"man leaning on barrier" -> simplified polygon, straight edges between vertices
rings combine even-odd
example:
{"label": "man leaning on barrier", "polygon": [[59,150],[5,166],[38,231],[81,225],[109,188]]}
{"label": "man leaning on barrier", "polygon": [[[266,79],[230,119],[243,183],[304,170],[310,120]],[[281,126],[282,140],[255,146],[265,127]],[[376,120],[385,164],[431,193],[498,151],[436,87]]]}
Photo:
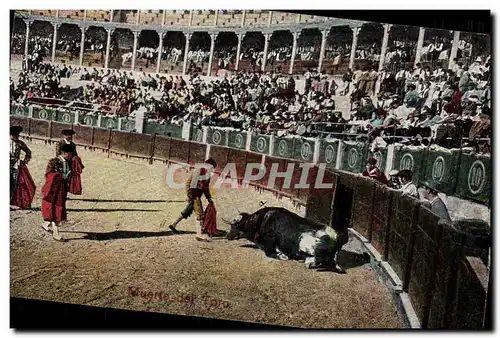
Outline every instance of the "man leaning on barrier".
{"label": "man leaning on barrier", "polygon": [[420,183],[423,185],[423,189],[421,191],[422,196],[427,205],[430,210],[441,218],[449,222],[453,222],[452,221],[447,208],[445,204],[442,200],[438,195],[439,192],[441,192],[440,183],[435,181],[424,181]]}

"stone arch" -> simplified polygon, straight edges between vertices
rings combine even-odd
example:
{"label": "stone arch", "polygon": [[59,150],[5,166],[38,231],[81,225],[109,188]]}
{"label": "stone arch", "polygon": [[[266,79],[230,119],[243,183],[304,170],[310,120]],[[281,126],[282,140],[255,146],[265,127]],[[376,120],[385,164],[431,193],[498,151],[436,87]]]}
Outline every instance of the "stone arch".
{"label": "stone arch", "polygon": [[190,52],[188,56],[188,64],[187,68],[188,73],[192,73],[195,69],[199,70],[197,72],[201,75],[207,75],[208,71],[208,66],[209,56],[211,45],[211,38],[209,32],[194,32],[190,38],[190,43],[189,48]]}
{"label": "stone arch", "polygon": [[268,52],[268,56],[266,64],[266,71],[271,71],[275,72],[288,74],[291,59],[291,55],[293,46],[293,34],[288,30],[282,30],[278,31],[274,31],[270,37],[269,42]]}
{"label": "stone arch", "polygon": [[239,70],[246,71],[259,71],[260,69],[259,65],[261,61],[258,59],[262,57],[265,43],[265,39],[263,34],[259,31],[252,31],[245,34],[242,40],[241,52],[240,57],[239,66]]}
{"label": "stone arch", "polygon": [[13,29],[11,39],[11,60],[21,60],[25,52],[26,30],[26,22],[22,19],[18,17],[14,17]]}
{"label": "stone arch", "polygon": [[[425,29],[424,40],[420,61],[423,67],[429,66],[432,69],[439,67],[447,70],[451,50],[453,35],[453,31],[438,29]],[[431,45],[439,48],[436,49],[431,47]],[[428,51],[432,49],[434,51]]]}
{"label": "stone arch", "polygon": [[132,67],[132,56],[134,40],[134,35],[130,29],[116,28],[111,36],[110,51],[108,67],[116,69],[123,69],[130,70]]}
{"label": "stone arch", "polygon": [[156,72],[156,68],[158,55],[158,51],[160,38],[158,32],[151,30],[142,30],[138,36],[137,53],[136,59],[135,70],[139,71],[148,72]]}
{"label": "stone arch", "polygon": [[355,55],[355,64],[360,67],[361,70],[373,67],[378,70],[383,37],[384,35],[384,28],[382,24],[378,23],[367,23],[362,25],[358,37]]}
{"label": "stone arch", "polygon": [[51,55],[53,39],[54,27],[52,23],[48,21],[35,20],[30,27],[30,31],[28,53],[31,54],[36,50],[41,55],[44,62],[51,62]]}
{"label": "stone arch", "polygon": [[57,35],[56,52],[55,58],[57,63],[58,62],[67,64],[78,65],[79,61],[81,38],[82,33],[79,26],[75,24],[68,24],[64,23],[59,26]]}
{"label": "stone arch", "polygon": [[236,57],[238,41],[238,38],[235,32],[219,32],[215,40],[213,61],[212,64],[212,75],[217,75],[220,69],[222,73],[223,72],[234,69]]}
{"label": "stone arch", "polygon": [[459,39],[459,46],[457,49],[457,62],[460,62],[464,65],[469,66],[473,64],[476,60],[481,60],[482,63],[484,63],[487,57],[491,55],[491,39],[490,35],[474,33],[470,32],[461,32]]}
{"label": "stone arch", "polygon": [[295,69],[294,73],[304,73],[310,70],[316,71],[318,66],[320,50],[321,46],[322,34],[319,29],[315,28],[316,29],[303,29],[300,34],[297,40],[297,51],[295,59],[294,68]]}
{"label": "stone arch", "polygon": [[161,58],[160,65],[160,72],[163,73],[178,74],[182,74],[185,48],[186,40],[186,36],[183,32],[179,31],[167,31],[163,36],[163,42]]}
{"label": "stone arch", "polygon": [[332,26],[328,33],[326,42],[324,59],[322,65],[322,71],[333,74],[342,74],[346,72],[349,66],[353,35],[352,29],[348,26]]}
{"label": "stone arch", "polygon": [[108,38],[108,33],[103,27],[89,26],[85,32],[85,36],[83,52],[83,65],[91,67],[97,66],[98,67],[104,67],[106,62],[105,63],[106,53],[106,46]]}
{"label": "stone arch", "polygon": [[419,28],[412,26],[392,25],[389,34],[386,54],[384,60],[384,68],[389,70],[390,72],[395,73],[401,70],[409,67],[413,68],[415,60],[417,43],[418,43]]}

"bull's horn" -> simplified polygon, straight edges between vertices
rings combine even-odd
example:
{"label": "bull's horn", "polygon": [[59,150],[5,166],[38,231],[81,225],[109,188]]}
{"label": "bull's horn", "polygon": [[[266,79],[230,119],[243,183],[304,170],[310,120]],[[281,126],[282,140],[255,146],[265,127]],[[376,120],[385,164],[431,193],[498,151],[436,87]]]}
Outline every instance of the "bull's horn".
{"label": "bull's horn", "polygon": [[227,219],[221,218],[223,222],[229,225],[231,225],[231,222],[226,220]]}

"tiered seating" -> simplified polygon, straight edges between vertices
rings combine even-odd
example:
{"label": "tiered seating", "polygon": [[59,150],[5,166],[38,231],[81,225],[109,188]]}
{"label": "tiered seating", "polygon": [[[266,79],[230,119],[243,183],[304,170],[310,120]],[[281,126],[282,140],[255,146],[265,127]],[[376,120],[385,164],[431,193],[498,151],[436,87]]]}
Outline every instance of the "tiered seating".
{"label": "tiered seating", "polygon": [[277,12],[273,12],[272,20],[271,24],[292,24],[297,23],[298,14],[293,13]]}
{"label": "tiered seating", "polygon": [[165,19],[165,24],[166,26],[170,25],[177,26],[187,26],[189,25],[190,15],[190,11],[186,10],[165,10],[166,14]]}
{"label": "tiered seating", "polygon": [[52,16],[55,17],[57,11],[55,10],[32,10],[32,15],[48,16]]}
{"label": "tiered seating", "polygon": [[59,10],[59,12],[58,14],[60,18],[66,18],[79,20],[83,20],[84,16],[84,10]]}
{"label": "tiered seating", "polygon": [[30,14],[30,10],[16,10],[15,12],[19,14],[23,14],[25,15]]}
{"label": "tiered seating", "polygon": [[149,24],[160,25],[162,24],[163,14],[163,10],[142,10],[140,11],[139,22],[141,24]]}
{"label": "tiered seating", "polygon": [[215,24],[215,11],[211,10],[194,10],[192,25],[193,26],[214,26]]}
{"label": "tiered seating", "polygon": [[137,10],[126,10],[126,21],[124,22],[131,24],[136,24],[137,22]]}
{"label": "tiered seating", "polygon": [[86,13],[86,20],[89,21],[100,21],[109,22],[111,17],[111,11],[109,10],[87,10]]}
{"label": "tiered seating", "polygon": [[253,10],[247,10],[245,16],[245,26],[267,26],[269,17],[269,11]]}
{"label": "tiered seating", "polygon": [[326,17],[320,16],[307,15],[301,14],[300,19],[300,23],[309,23],[320,22],[324,22]]}
{"label": "tiered seating", "polygon": [[217,26],[230,27],[240,27],[242,23],[242,11],[240,10],[219,10],[217,22]]}

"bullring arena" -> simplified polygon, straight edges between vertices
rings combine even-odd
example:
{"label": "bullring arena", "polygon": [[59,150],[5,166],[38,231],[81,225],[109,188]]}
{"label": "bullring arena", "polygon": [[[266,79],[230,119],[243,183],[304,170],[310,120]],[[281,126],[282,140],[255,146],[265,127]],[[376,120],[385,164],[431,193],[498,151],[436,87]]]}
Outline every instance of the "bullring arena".
{"label": "bullring arena", "polygon": [[[304,264],[294,261],[279,261],[266,258],[263,252],[254,248],[250,242],[243,240],[231,242],[221,238],[208,243],[194,241],[195,219],[190,219],[178,227],[185,234],[171,235],[170,231],[161,232],[159,223],[177,218],[185,203],[185,191],[168,188],[165,182],[166,166],[159,161],[150,166],[146,161],[111,155],[109,159],[104,152],[78,149],[86,167],[82,176],[84,192],[81,196],[71,196],[68,202],[68,222],[61,233],[69,241],[65,243],[56,242],[41,229],[40,194],[47,159],[54,155],[54,146],[36,140],[28,144],[34,155],[29,168],[38,188],[32,210],[11,212],[11,296],[142,311],[152,311],[310,328],[398,328],[402,326],[389,292],[360,254],[362,249],[356,239],[351,239],[339,256],[339,263],[347,269],[346,275],[308,270]],[[249,189],[220,189],[215,191],[214,201],[218,211],[218,229],[228,229],[220,218],[231,219],[240,211],[258,211],[260,200],[268,206],[281,206],[303,215],[304,209],[296,210],[288,199],[277,200],[272,194]],[[187,177],[186,171],[179,170],[175,179],[178,183]]]}

